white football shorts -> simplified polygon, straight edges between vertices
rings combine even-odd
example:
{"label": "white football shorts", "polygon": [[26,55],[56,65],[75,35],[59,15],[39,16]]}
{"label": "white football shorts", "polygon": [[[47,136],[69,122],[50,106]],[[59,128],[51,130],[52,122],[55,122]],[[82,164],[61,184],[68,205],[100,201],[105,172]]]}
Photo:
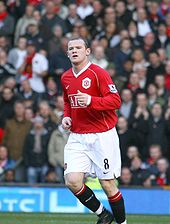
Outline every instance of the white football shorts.
{"label": "white football shorts", "polygon": [[100,133],[95,133],[83,134],[71,133],[67,143],[64,150],[64,157],[65,169],[64,173],[65,175],[69,173],[76,172],[82,172],[89,175],[96,176],[100,179],[111,179],[119,177],[121,172],[121,161],[119,144],[119,140],[116,129],[114,128],[108,131]]}

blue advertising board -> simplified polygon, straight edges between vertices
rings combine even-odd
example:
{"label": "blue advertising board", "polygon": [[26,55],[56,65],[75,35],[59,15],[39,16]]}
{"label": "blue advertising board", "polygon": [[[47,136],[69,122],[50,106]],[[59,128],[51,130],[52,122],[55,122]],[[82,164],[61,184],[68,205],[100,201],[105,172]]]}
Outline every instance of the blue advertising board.
{"label": "blue advertising board", "polygon": [[[57,188],[35,187],[0,187],[0,211],[7,212],[46,212],[77,213],[87,213],[90,211],[84,207],[72,194],[67,188]],[[156,189],[122,189],[121,191],[124,197],[126,206],[126,210],[128,214],[170,214],[170,190]],[[96,190],[95,193],[99,199],[109,210],[109,204],[108,204],[106,195],[100,190]]]}

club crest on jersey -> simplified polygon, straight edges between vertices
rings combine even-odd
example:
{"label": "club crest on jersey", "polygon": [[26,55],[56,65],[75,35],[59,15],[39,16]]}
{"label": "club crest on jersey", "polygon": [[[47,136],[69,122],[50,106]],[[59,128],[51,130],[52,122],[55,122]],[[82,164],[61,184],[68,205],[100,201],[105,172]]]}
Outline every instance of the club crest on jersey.
{"label": "club crest on jersey", "polygon": [[109,84],[108,87],[109,85],[110,92],[115,93],[117,93],[117,90],[115,85],[113,84]]}
{"label": "club crest on jersey", "polygon": [[88,89],[91,85],[91,79],[87,78],[86,78],[82,80],[82,87],[86,89]]}

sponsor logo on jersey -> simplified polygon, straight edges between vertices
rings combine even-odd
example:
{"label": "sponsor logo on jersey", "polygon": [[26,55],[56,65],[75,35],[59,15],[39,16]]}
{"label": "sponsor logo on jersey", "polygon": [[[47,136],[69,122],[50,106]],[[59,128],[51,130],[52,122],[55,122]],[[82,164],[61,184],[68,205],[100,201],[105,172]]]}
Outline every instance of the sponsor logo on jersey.
{"label": "sponsor logo on jersey", "polygon": [[86,78],[82,80],[82,86],[83,88],[88,89],[91,85],[91,79],[90,78]]}
{"label": "sponsor logo on jersey", "polygon": [[113,84],[109,84],[108,87],[109,85],[110,92],[115,93],[117,93],[117,90],[115,85]]}
{"label": "sponsor logo on jersey", "polygon": [[82,108],[88,107],[86,105],[82,104],[79,102],[77,96],[78,98],[77,94],[72,94],[68,95],[68,96],[70,103],[71,107],[74,108],[79,108],[82,107],[80,108],[84,107]]}

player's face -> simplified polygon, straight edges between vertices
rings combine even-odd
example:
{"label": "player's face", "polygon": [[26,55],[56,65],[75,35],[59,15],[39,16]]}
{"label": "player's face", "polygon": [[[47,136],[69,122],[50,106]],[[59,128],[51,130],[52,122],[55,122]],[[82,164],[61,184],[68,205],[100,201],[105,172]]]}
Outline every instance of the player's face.
{"label": "player's face", "polygon": [[82,63],[87,61],[88,56],[90,53],[90,49],[85,47],[85,44],[83,40],[79,39],[75,40],[73,40],[69,41],[68,46],[68,57],[69,57],[71,62],[73,63],[71,64],[78,65]]}

